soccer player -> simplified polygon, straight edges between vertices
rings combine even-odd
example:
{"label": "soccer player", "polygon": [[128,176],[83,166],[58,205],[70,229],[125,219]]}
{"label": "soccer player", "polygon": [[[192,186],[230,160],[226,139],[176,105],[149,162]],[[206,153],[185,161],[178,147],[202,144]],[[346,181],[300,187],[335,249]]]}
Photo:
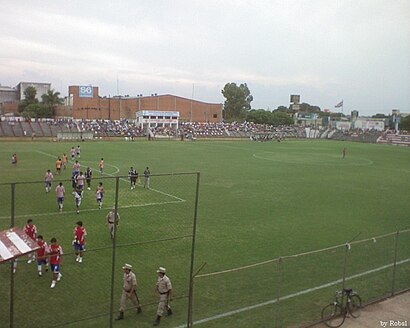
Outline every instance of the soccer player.
{"label": "soccer player", "polygon": [[75,201],[76,209],[76,213],[79,214],[79,210],[81,203],[82,195],[82,191],[78,189],[74,189],[76,190],[73,192]]}
{"label": "soccer player", "polygon": [[83,253],[85,249],[87,233],[85,228],[83,225],[82,221],[78,221],[75,228],[74,229],[74,239],[73,243],[76,256],[76,261],[80,263],[82,263],[83,257]]}
{"label": "soccer player", "polygon": [[46,193],[48,193],[51,189],[52,182],[54,177],[50,169],[49,168],[45,174],[45,185]]}
{"label": "soccer player", "polygon": [[102,157],[99,164],[100,173],[103,174],[104,168],[104,160]]}
{"label": "soccer player", "polygon": [[42,266],[45,265],[46,267],[45,271],[48,272],[48,262],[47,258],[48,254],[48,246],[46,242],[44,240],[42,235],[38,235],[37,238],[37,243],[40,248],[37,251],[37,258],[38,276],[41,277],[42,275]]}
{"label": "soccer player", "polygon": [[58,158],[56,162],[56,172],[59,176],[61,174],[62,162],[61,158]]}
{"label": "soccer player", "polygon": [[15,152],[12,156],[11,162],[13,165],[17,165],[18,161],[18,159],[16,154]]}
{"label": "soccer player", "polygon": [[105,191],[102,182],[99,182],[99,185],[97,186],[96,193],[96,199],[100,210],[102,207],[103,202],[103,198]]}
{"label": "soccer player", "polygon": [[63,153],[62,162],[63,166],[63,170],[66,170],[67,165],[68,161],[68,157],[67,157],[66,153]]}
{"label": "soccer player", "polygon": [[75,174],[79,174],[80,172],[81,165],[80,164],[78,161],[77,159],[73,165],[73,171]]}
{"label": "soccer player", "polygon": [[92,169],[91,171],[90,167],[87,167],[85,174],[86,181],[87,185],[87,189],[90,190],[91,190],[91,186],[92,174]]}
{"label": "soccer player", "polygon": [[78,173],[77,173],[74,171],[73,170],[71,180],[72,184],[72,188],[75,190],[77,185],[77,181]]}
{"label": "soccer player", "polygon": [[[36,241],[37,235],[37,228],[35,224],[33,224],[33,220],[28,218],[27,223],[24,228],[24,232],[34,241]],[[31,253],[30,255],[29,253],[29,258],[27,262],[28,263],[30,263],[34,261],[35,259],[35,253]]]}
{"label": "soccer player", "polygon": [[76,154],[79,159],[81,154],[81,149],[80,145],[78,145],[76,150]]}
{"label": "soccer player", "polygon": [[71,147],[70,153],[71,155],[71,160],[74,161],[75,159],[76,151],[74,147]]}
{"label": "soccer player", "polygon": [[131,190],[135,189],[136,185],[137,178],[137,174],[133,167],[130,167],[130,169],[128,173],[130,181],[131,186],[130,187]]}
{"label": "soccer player", "polygon": [[78,176],[77,175],[76,184],[76,188],[81,191],[81,198],[83,198],[84,187],[85,183],[85,177],[83,173],[84,172],[80,172]]}
{"label": "soccer player", "polygon": [[64,187],[62,182],[60,182],[56,188],[55,191],[57,199],[58,208],[60,212],[62,212],[64,204],[65,191],[65,187]]}
{"label": "soccer player", "polygon": [[53,279],[50,288],[54,288],[56,284],[56,282],[60,281],[62,277],[61,271],[61,267],[63,263],[63,250],[61,246],[57,243],[57,239],[53,237],[50,242],[51,242],[48,253],[49,253],[50,260],[50,264],[53,275]]}

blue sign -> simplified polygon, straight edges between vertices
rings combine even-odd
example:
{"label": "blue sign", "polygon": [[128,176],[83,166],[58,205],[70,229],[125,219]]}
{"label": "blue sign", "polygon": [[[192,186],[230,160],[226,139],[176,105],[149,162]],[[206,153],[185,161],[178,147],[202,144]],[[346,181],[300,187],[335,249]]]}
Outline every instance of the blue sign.
{"label": "blue sign", "polygon": [[80,86],[79,89],[79,97],[92,98],[93,98],[93,88],[90,84],[90,86]]}

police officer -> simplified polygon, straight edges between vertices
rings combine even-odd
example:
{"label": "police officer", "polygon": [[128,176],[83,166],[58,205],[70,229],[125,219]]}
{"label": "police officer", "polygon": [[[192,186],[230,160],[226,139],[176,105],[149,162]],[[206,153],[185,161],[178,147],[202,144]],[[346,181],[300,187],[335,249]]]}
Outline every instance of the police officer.
{"label": "police officer", "polygon": [[158,278],[155,290],[159,293],[160,297],[157,313],[156,319],[153,326],[159,326],[161,318],[166,309],[168,315],[172,315],[173,313],[169,303],[171,299],[172,295],[172,286],[171,282],[169,278],[166,274],[166,269],[163,267],[159,267],[157,271],[158,275]]}
{"label": "police officer", "polygon": [[122,268],[124,272],[123,281],[124,281],[119,310],[119,315],[115,320],[120,320],[124,319],[124,311],[126,307],[126,301],[128,297],[137,309],[137,314],[141,313],[142,311],[139,299],[138,298],[136,289],[137,287],[136,275],[132,271],[132,265],[126,263]]}
{"label": "police officer", "polygon": [[111,211],[107,214],[106,218],[110,234],[112,239],[114,238],[114,232],[118,225],[119,224],[120,216],[117,210],[117,215],[115,215],[115,206],[114,206]]}
{"label": "police officer", "polygon": [[150,177],[151,173],[150,172],[149,167],[146,167],[146,168],[143,173],[144,175],[144,188],[149,189],[150,189]]}

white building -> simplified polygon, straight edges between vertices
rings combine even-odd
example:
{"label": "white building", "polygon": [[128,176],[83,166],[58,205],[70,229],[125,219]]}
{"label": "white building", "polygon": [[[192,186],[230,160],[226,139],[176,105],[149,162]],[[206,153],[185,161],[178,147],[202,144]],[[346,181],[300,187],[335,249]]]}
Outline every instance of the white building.
{"label": "white building", "polygon": [[51,88],[51,83],[46,83],[26,82],[20,82],[17,86],[18,95],[18,99],[21,100],[25,99],[24,92],[27,88],[27,87],[31,87],[30,86],[35,88],[37,92],[36,94],[36,98],[40,101],[42,100],[41,96],[44,94],[48,94],[47,93]]}
{"label": "white building", "polygon": [[384,131],[385,129],[385,120],[383,119],[372,118],[358,117],[353,123],[353,128],[357,129],[366,130],[371,130]]}
{"label": "white building", "polygon": [[148,127],[152,128],[159,127],[169,127],[173,129],[178,129],[179,121],[179,117],[180,115],[178,111],[149,111],[145,110],[136,112],[136,122],[137,126],[141,127],[141,125],[144,129]]}

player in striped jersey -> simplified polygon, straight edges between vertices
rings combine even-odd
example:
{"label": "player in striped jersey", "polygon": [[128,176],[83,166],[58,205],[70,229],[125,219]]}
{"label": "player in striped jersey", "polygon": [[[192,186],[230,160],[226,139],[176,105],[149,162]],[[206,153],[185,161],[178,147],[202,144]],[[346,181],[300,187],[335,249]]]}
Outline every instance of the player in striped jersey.
{"label": "player in striped jersey", "polygon": [[[37,228],[35,224],[33,224],[33,220],[28,218],[27,223],[24,228],[24,232],[34,241],[36,241],[37,235]],[[28,263],[30,263],[34,261],[35,259],[35,253],[31,253],[30,255],[29,253],[29,258],[27,262]]]}
{"label": "player in striped jersey", "polygon": [[62,277],[61,270],[61,266],[63,262],[63,250],[61,246],[57,243],[57,239],[53,237],[50,242],[51,242],[48,253],[49,253],[50,263],[51,268],[53,275],[52,285],[49,287],[54,288],[56,284],[56,282],[60,281]]}
{"label": "player in striped jersey", "polygon": [[74,229],[74,239],[73,244],[76,256],[76,261],[80,263],[82,263],[83,257],[83,253],[85,249],[86,244],[87,232],[84,226],[83,225],[82,221],[78,221],[75,228]]}
{"label": "player in striped jersey", "polygon": [[38,276],[41,277],[42,275],[42,266],[45,265],[46,267],[45,271],[47,272],[48,270],[48,262],[47,258],[48,252],[48,246],[46,242],[44,240],[42,235],[38,235],[37,238],[37,243],[40,248],[37,251],[37,260],[38,272]]}

